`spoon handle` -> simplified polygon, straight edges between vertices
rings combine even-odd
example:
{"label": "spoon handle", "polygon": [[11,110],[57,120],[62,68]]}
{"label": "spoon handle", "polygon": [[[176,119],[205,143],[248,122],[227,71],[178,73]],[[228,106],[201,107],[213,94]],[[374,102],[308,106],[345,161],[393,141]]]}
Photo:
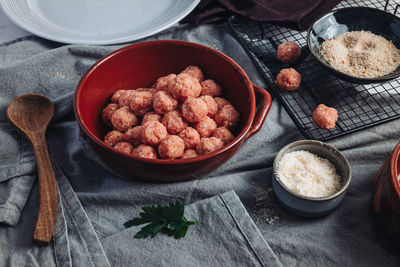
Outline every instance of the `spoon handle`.
{"label": "spoon handle", "polygon": [[36,164],[38,173],[40,193],[40,198],[39,211],[35,229],[33,237],[33,241],[39,245],[47,245],[51,239],[54,231],[57,212],[57,191],[54,173],[50,159],[45,139],[45,131],[39,131],[30,136],[36,160]]}

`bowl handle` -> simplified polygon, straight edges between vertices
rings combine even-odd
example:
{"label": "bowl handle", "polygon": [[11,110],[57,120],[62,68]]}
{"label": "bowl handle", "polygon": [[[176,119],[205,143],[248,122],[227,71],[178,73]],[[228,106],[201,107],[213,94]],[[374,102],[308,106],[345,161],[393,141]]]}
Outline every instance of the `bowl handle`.
{"label": "bowl handle", "polygon": [[250,138],[256,133],[260,130],[264,122],[271,107],[272,101],[271,95],[270,95],[268,91],[261,87],[253,83],[252,83],[254,90],[255,94],[260,97],[261,97],[261,103],[258,108],[254,117],[254,119],[249,131],[248,136],[247,134],[246,140]]}

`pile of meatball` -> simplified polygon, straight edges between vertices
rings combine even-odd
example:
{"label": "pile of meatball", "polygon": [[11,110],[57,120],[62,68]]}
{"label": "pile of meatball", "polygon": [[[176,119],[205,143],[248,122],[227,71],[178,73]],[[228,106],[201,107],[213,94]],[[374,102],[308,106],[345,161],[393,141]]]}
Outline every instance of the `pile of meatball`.
{"label": "pile of meatball", "polygon": [[178,74],[171,74],[158,78],[151,88],[139,88],[131,90],[118,90],[111,97],[111,102],[102,110],[102,121],[113,129],[104,136],[105,144],[125,153],[140,157],[154,159],[185,159],[192,158],[218,150],[235,138],[232,132],[237,128],[239,120],[239,113],[229,101],[222,97],[222,87],[213,80],[204,78],[202,70],[196,66],[189,66]]}
{"label": "pile of meatball", "polygon": [[[318,128],[327,130],[328,129],[333,129],[335,126],[338,119],[338,114],[336,109],[325,105],[320,103],[314,110],[312,114],[312,119],[314,123]],[[275,84],[282,89],[288,91],[293,91],[298,89],[301,83],[301,74],[297,72],[294,68],[285,68],[280,71],[276,77]],[[297,63],[301,56],[301,49],[295,42],[291,41],[289,42],[285,42],[279,45],[277,51],[277,59],[286,64],[292,64]]]}

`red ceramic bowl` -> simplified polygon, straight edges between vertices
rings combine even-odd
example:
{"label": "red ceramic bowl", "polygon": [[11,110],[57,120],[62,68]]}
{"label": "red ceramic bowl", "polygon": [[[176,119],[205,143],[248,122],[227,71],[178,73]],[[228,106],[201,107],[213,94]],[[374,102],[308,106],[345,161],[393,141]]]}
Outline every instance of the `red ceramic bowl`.
{"label": "red ceramic bowl", "polygon": [[398,179],[400,172],[400,141],[396,146],[390,158],[384,163],[375,179],[374,188],[374,196],[373,207],[379,221],[384,227],[387,233],[397,244],[400,248],[400,184]]}
{"label": "red ceramic bowl", "polygon": [[[81,80],[75,93],[74,108],[77,121],[83,135],[105,162],[117,171],[127,176],[146,181],[157,182],[168,182],[190,180],[198,177],[215,169],[228,160],[239,148],[243,142],[257,132],[261,127],[271,106],[271,97],[267,91],[251,83],[248,77],[241,67],[230,58],[214,49],[198,44],[175,40],[163,40],[144,42],[128,46],[112,53],[95,63],[87,72]],[[131,89],[141,87],[149,87],[159,77],[172,73],[179,73],[188,65],[196,65],[203,69],[205,77],[213,79],[223,87],[223,96],[229,100],[240,113],[239,127],[235,134],[236,138],[219,151],[190,159],[178,160],[148,159],[136,157],[116,150],[104,144],[103,139],[108,130],[101,120],[101,111],[110,101],[111,94],[120,89]],[[254,91],[262,98],[256,114],[255,95]]]}

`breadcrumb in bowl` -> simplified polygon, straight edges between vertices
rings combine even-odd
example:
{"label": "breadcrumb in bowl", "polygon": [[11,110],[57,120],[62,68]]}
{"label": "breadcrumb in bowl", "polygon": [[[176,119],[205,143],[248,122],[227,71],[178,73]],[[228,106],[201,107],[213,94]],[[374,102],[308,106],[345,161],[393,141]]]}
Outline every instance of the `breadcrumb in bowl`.
{"label": "breadcrumb in bowl", "polygon": [[[331,47],[334,58],[328,56],[330,63],[335,62],[336,66],[332,66],[324,57],[321,48],[324,41],[328,40],[347,32],[369,32],[384,38],[399,50],[400,46],[400,32],[395,30],[400,28],[400,18],[390,13],[378,9],[363,7],[350,7],[335,10],[324,15],[313,23],[309,28],[307,34],[307,45],[313,57],[331,73],[341,79],[349,82],[358,84],[379,83],[387,81],[396,78],[400,76],[400,67],[397,65],[398,61],[397,56],[387,62],[392,62],[394,70],[389,73],[382,68],[376,67],[381,63],[369,62],[370,57],[364,52],[376,49],[376,43],[372,42],[359,42],[350,35],[344,40],[342,46],[336,45]],[[381,77],[374,77],[373,73],[368,73],[368,69],[363,73],[364,69],[353,71],[344,71],[338,70],[338,65],[344,65],[348,63],[350,65],[360,65],[370,64],[370,69],[374,69],[373,72],[381,74]],[[348,53],[348,49],[356,51]],[[374,58],[376,54],[374,51]],[[361,69],[357,67],[354,69]]]}

